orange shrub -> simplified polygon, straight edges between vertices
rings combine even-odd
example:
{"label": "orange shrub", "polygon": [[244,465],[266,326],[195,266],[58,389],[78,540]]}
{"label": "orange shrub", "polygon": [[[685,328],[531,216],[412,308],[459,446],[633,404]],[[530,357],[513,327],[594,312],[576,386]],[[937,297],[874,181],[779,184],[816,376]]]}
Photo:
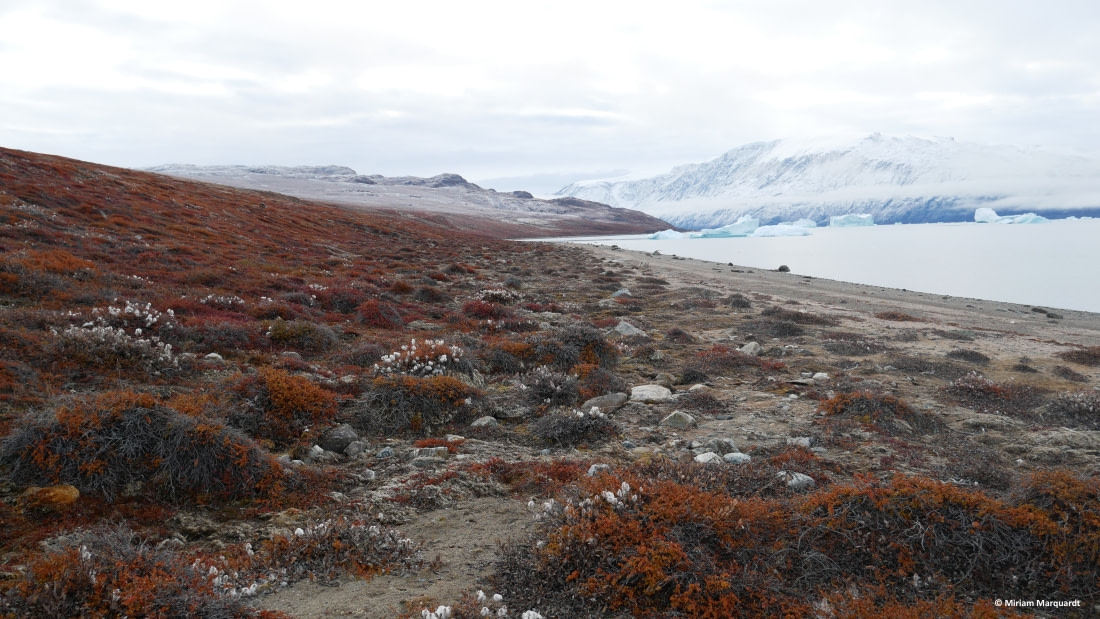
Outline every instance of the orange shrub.
{"label": "orange shrub", "polygon": [[315,384],[303,377],[293,375],[281,369],[259,368],[255,375],[245,376],[232,388],[240,400],[240,405],[231,412],[228,419],[230,424],[257,438],[271,440],[278,446],[285,446],[300,441],[309,430],[320,430],[322,426],[331,423],[336,413],[338,400],[336,394]]}

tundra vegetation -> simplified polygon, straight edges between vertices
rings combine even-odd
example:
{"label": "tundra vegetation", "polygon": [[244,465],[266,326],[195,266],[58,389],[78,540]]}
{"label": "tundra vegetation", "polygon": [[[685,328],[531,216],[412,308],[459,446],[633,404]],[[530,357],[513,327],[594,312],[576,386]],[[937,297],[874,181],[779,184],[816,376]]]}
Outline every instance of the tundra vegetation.
{"label": "tundra vegetation", "polygon": [[[765,287],[719,290],[567,246],[510,242],[398,217],[0,149],[0,522],[0,617],[115,616],[286,617],[260,602],[297,582],[429,573],[450,562],[449,552],[400,533],[424,514],[479,496],[527,506],[529,519],[504,538],[482,582],[464,582],[465,593],[374,609],[379,616],[648,617],[820,616],[825,617],[1016,617],[1047,610],[994,605],[997,598],[1077,602],[1058,616],[1092,616],[1100,602],[1100,408],[1097,342],[1045,342],[1022,355],[997,352],[1010,335],[945,326],[913,309],[824,307],[776,297]],[[663,384],[647,398],[628,400],[632,386]],[[674,410],[696,425],[669,427]]]}

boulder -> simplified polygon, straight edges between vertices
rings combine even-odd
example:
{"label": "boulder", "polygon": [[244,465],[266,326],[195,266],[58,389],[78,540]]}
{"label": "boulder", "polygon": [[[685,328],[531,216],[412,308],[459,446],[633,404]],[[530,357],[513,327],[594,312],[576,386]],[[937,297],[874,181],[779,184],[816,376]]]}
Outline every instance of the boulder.
{"label": "boulder", "polygon": [[630,398],[633,401],[638,401],[646,403],[657,403],[666,402],[671,399],[671,391],[665,386],[653,384],[642,385],[632,388]]}
{"label": "boulder", "polygon": [[716,453],[708,451],[694,457],[695,462],[706,464],[719,464],[723,462],[723,458]]}
{"label": "boulder", "polygon": [[763,353],[764,349],[762,345],[757,342],[750,342],[739,349],[744,354],[752,356],[758,356]]}
{"label": "boulder", "polygon": [[477,419],[470,424],[470,427],[487,427],[496,426],[500,423],[492,416],[487,415]]}
{"label": "boulder", "polygon": [[682,411],[672,411],[672,413],[660,421],[659,425],[681,430],[695,427],[697,423],[694,417]]}
{"label": "boulder", "polygon": [[707,448],[720,454],[735,452],[739,451],[736,445],[732,439],[726,438],[713,438],[705,442]]}
{"label": "boulder", "polygon": [[751,462],[751,457],[746,454],[738,452],[728,453],[723,456],[723,460],[731,464],[745,464]]}
{"label": "boulder", "polygon": [[596,397],[585,401],[581,406],[580,410],[585,412],[589,411],[593,407],[598,407],[601,412],[608,413],[612,412],[622,407],[631,398],[627,394],[619,392]]}
{"label": "boulder", "polygon": [[367,449],[367,442],[357,440],[347,445],[343,453],[350,457],[354,457],[360,455]]}
{"label": "boulder", "polygon": [[318,445],[325,450],[338,453],[345,453],[348,446],[352,443],[359,440],[359,436],[351,426],[347,424],[342,424],[325,431],[318,442]]}
{"label": "boulder", "polygon": [[785,481],[788,487],[796,491],[809,490],[817,483],[809,476],[801,473],[782,470],[777,473],[777,477]]}
{"label": "boulder", "polygon": [[644,331],[636,327],[630,323],[622,319],[614,329],[615,332],[623,336],[645,336],[646,334]]}

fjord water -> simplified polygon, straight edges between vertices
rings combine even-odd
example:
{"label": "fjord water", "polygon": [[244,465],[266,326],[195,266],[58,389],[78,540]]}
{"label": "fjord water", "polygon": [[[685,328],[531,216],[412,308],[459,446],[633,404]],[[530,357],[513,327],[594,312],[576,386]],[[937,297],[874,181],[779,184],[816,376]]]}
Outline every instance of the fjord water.
{"label": "fjord water", "polygon": [[675,255],[762,269],[775,269],[788,264],[793,274],[946,295],[1093,312],[1100,312],[1100,219],[1073,219],[1021,225],[962,223],[924,224],[814,228],[811,236],[800,237],[649,240],[642,236],[592,237],[559,240],[621,246],[626,249]]}

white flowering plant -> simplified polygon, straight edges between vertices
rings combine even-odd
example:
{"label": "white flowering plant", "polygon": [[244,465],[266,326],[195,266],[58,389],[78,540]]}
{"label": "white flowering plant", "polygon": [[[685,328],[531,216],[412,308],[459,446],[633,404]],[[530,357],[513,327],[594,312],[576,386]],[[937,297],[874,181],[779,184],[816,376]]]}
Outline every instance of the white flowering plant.
{"label": "white flowering plant", "polygon": [[449,345],[442,339],[419,339],[413,338],[410,342],[380,359],[374,366],[374,371],[380,375],[438,376],[465,370],[468,363],[464,361],[465,351],[457,345]]}

